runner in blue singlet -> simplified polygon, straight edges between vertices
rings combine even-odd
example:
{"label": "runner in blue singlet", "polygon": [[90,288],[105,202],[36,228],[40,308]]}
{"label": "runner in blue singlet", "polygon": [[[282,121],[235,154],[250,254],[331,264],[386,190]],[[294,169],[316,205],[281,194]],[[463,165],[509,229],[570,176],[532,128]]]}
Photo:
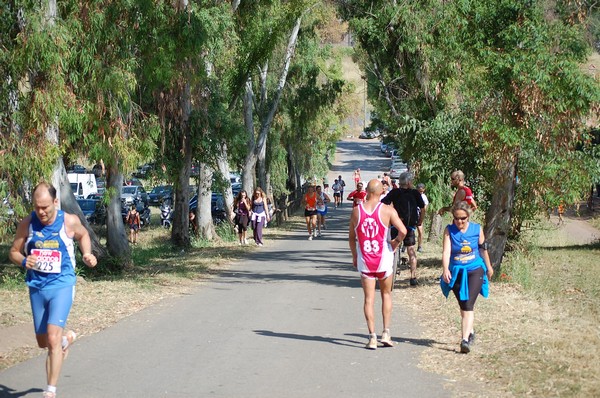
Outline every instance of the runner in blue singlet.
{"label": "runner in blue singlet", "polygon": [[46,363],[47,387],[43,394],[43,398],[56,398],[56,386],[68,345],[74,341],[76,334],[69,330],[63,337],[63,332],[72,304],[76,280],[75,271],[75,263],[74,240],[78,241],[85,265],[94,267],[98,261],[91,251],[91,241],[88,233],[77,216],[66,213],[58,209],[59,202],[56,195],[56,190],[51,184],[41,183],[33,190],[33,199],[34,211],[22,220],[17,229],[16,236],[9,253],[10,261],[26,268],[26,280],[29,290],[36,337],[39,347],[48,349],[48,359]]}

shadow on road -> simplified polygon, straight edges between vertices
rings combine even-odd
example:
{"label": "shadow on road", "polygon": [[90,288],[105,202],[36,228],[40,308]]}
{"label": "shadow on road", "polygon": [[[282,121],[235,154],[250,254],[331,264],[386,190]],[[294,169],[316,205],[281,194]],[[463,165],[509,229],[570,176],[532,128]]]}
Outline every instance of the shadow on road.
{"label": "shadow on road", "polygon": [[43,390],[38,388],[30,388],[29,390],[23,391],[17,391],[11,388],[4,385],[0,384],[0,398],[10,398],[23,397],[30,394],[39,393],[43,392]]}
{"label": "shadow on road", "polygon": [[[352,340],[341,338],[332,337],[316,336],[305,335],[292,333],[280,333],[271,331],[263,330],[253,330],[256,334],[268,337],[272,337],[292,339],[309,341],[313,341],[322,342],[362,349],[364,346],[364,342],[360,341]],[[351,335],[345,334],[349,337]]]}
{"label": "shadow on road", "polygon": [[350,276],[343,276],[335,274],[329,275],[308,275],[304,273],[276,272],[260,272],[240,270],[231,270],[220,273],[220,278],[214,282],[226,284],[247,283],[285,282],[292,281],[302,281],[325,285],[340,287],[361,288],[360,279],[354,275]]}

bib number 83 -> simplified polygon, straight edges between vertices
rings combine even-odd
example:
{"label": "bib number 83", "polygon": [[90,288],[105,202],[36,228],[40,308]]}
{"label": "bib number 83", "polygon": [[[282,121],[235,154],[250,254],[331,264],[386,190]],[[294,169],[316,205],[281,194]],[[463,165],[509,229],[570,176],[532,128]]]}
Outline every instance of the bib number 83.
{"label": "bib number 83", "polygon": [[366,253],[378,253],[380,250],[380,246],[378,241],[374,240],[365,240],[363,243],[363,251]]}

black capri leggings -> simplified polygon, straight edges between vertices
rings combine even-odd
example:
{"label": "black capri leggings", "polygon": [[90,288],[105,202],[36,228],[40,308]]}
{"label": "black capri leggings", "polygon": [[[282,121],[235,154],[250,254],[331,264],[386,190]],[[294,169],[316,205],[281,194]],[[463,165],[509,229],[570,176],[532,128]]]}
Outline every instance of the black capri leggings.
{"label": "black capri leggings", "polygon": [[461,270],[457,276],[457,281],[454,285],[452,290],[459,303],[460,309],[464,311],[473,311],[475,302],[477,298],[480,293],[483,283],[484,272],[483,268],[480,267],[476,269],[468,272],[468,280],[469,296],[469,300],[461,301],[460,298],[460,283],[457,282],[460,281],[463,270]]}

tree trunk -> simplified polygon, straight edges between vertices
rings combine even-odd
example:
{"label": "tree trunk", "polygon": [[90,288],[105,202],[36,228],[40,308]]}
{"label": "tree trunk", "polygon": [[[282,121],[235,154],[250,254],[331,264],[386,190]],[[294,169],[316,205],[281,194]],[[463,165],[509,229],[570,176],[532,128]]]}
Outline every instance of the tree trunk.
{"label": "tree trunk", "polygon": [[117,270],[121,270],[125,267],[131,265],[131,251],[128,243],[128,239],[121,211],[121,189],[123,185],[123,177],[118,168],[118,163],[116,160],[108,165],[107,180],[107,190],[111,190],[116,193],[110,197],[110,202],[107,208],[107,217],[106,221],[107,229],[107,249],[109,254],[117,261],[113,262],[116,266]]}
{"label": "tree trunk", "polygon": [[[222,141],[221,148],[221,152],[217,156],[217,163],[219,170],[223,176],[227,179],[229,179],[230,171],[228,161],[228,152],[227,143],[224,141]],[[231,184],[227,184],[227,188],[224,190],[223,194],[228,220],[232,220],[234,216],[233,213],[233,203],[234,199]]]}
{"label": "tree trunk", "polygon": [[[260,160],[262,155],[264,158],[265,149],[268,133],[277,111],[287,79],[290,64],[293,56],[302,19],[301,17],[298,17],[288,40],[283,68],[280,74],[276,91],[273,100],[270,105],[268,112],[264,113],[264,116],[261,121],[261,128],[256,143],[256,147],[254,151],[256,157]],[[259,168],[258,179],[262,184],[266,183],[266,166],[263,170]]]}
{"label": "tree trunk", "polygon": [[496,272],[500,271],[504,252],[506,244],[511,228],[511,211],[513,207],[515,195],[516,171],[516,160],[514,157],[505,160],[500,166],[501,166],[496,177],[494,193],[491,198],[491,203],[485,218],[485,227],[484,231],[488,245],[488,251],[493,268]]}
{"label": "tree trunk", "polygon": [[188,133],[182,133],[183,163],[179,172],[177,183],[175,186],[175,198],[173,210],[173,217],[171,239],[174,245],[184,249],[190,247],[189,220],[189,184],[192,159],[192,150]]}
{"label": "tree trunk", "polygon": [[431,224],[429,232],[427,242],[438,242],[442,234],[444,227],[442,223],[443,217],[438,214],[437,211],[429,212],[429,216],[431,220]]}
{"label": "tree trunk", "polygon": [[215,230],[212,217],[212,207],[211,205],[213,169],[205,163],[200,163],[199,172],[198,203],[197,219],[198,221],[198,230],[200,237],[210,241],[214,240],[217,236]]}
{"label": "tree trunk", "polygon": [[247,150],[242,172],[242,185],[244,190],[250,194],[254,189],[254,183],[255,167],[257,159],[255,152],[254,122],[253,117],[253,100],[254,96],[252,88],[252,83],[249,78],[246,84],[246,91],[243,100],[244,123],[247,135]]}
{"label": "tree trunk", "polygon": [[[88,232],[91,240],[92,247],[92,251],[98,259],[106,256],[106,250],[101,244],[98,237],[87,221],[76,200],[69,183],[62,159],[60,157],[58,162],[62,170],[61,177],[58,185],[60,186],[60,201],[62,210],[71,214],[76,214]],[[57,187],[57,196],[59,190]]]}

